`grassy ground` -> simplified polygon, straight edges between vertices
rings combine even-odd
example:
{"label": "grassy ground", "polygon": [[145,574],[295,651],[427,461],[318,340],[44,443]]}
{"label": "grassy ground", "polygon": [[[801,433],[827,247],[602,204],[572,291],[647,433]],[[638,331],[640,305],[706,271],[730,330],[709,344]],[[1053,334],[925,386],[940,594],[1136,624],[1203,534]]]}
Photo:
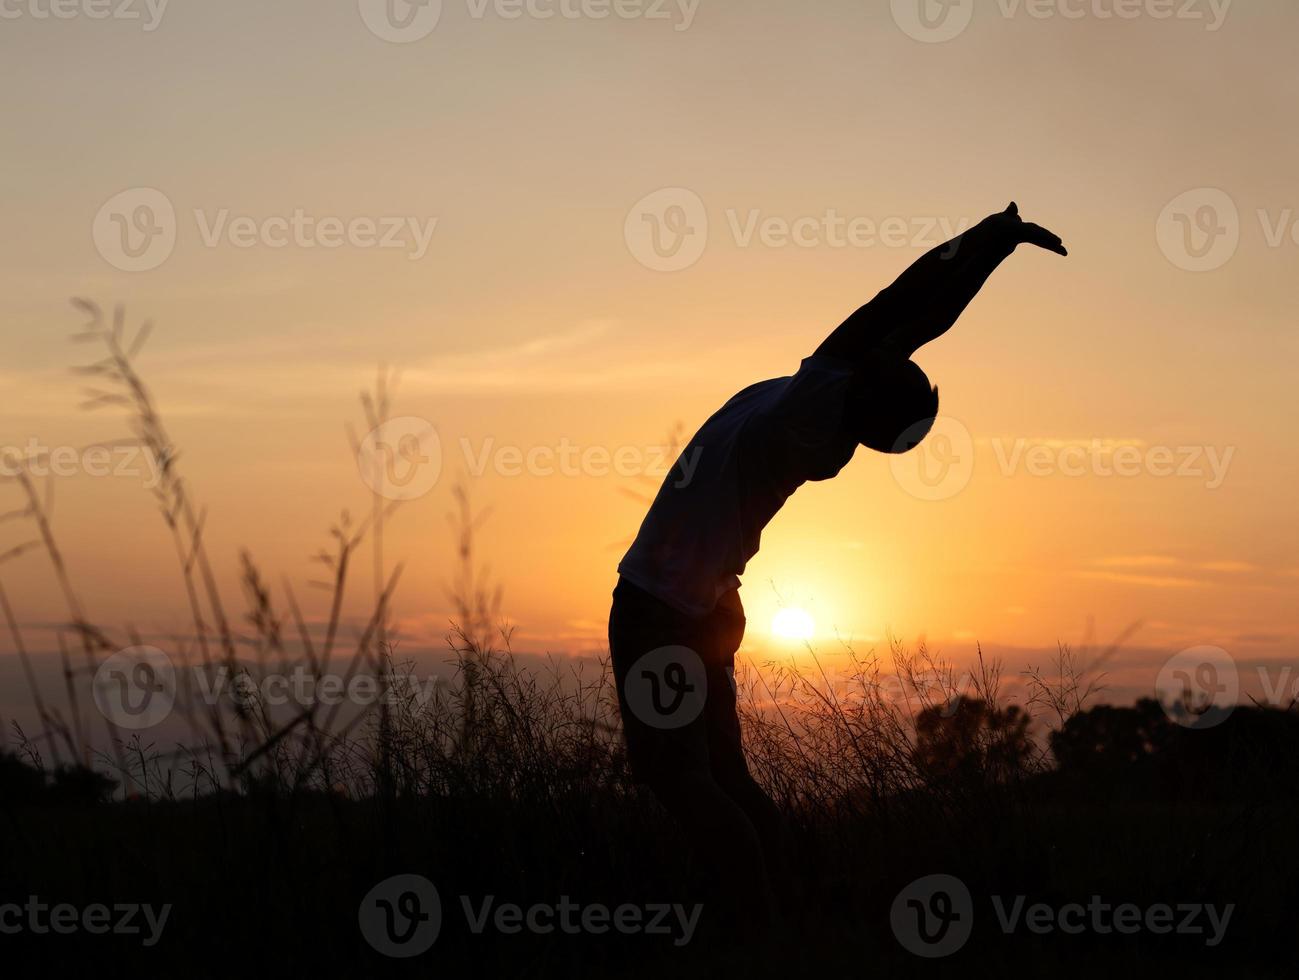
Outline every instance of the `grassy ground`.
{"label": "grassy ground", "polygon": [[[0,955],[30,975],[62,976],[89,965],[108,975],[254,975],[338,971],[351,975],[576,976],[711,976],[728,969],[756,976],[814,975],[819,969],[907,976],[957,970],[976,976],[1028,971],[1035,975],[1144,974],[1156,969],[1182,975],[1278,976],[1297,963],[1291,939],[1299,889],[1293,830],[1299,809],[1288,786],[1251,794],[1248,758],[1217,766],[1189,731],[1181,741],[1199,760],[1192,783],[1175,781],[1193,757],[1172,752],[1137,765],[1085,772],[1040,766],[1030,744],[1010,776],[976,748],[968,767],[927,772],[919,763],[936,752],[919,741],[873,746],[854,763],[859,788],[886,768],[898,779],[883,792],[803,792],[848,779],[843,766],[814,762],[800,772],[789,756],[806,735],[754,739],[755,770],[784,773],[780,784],[768,782],[794,823],[788,846],[795,884],[776,930],[737,936],[719,926],[719,896],[668,816],[626,777],[615,729],[593,724],[583,710],[606,702],[576,699],[564,685],[540,685],[498,653],[480,663],[476,736],[468,740],[442,723],[464,718],[462,703],[443,719],[395,717],[384,744],[377,729],[355,735],[346,782],[327,790],[266,775],[220,791],[109,800],[94,783],[64,780],[61,790],[10,758],[7,765],[0,904],[32,896],[77,905],[134,901],[173,908],[157,945],[146,947],[139,936],[5,934]],[[703,903],[699,929],[684,946],[671,937],[471,932],[458,897],[471,901],[592,905]],[[1109,903],[1235,906],[1221,943],[1211,948],[1202,934],[1034,934],[1024,926],[1003,934],[991,896],[1008,905],[1019,895],[1057,907],[1098,895]],[[967,944],[949,959],[926,961],[904,950],[890,924],[892,899],[911,881],[935,873],[954,875],[970,889],[975,926]],[[357,923],[361,900],[379,881],[415,872],[435,883],[443,909],[441,932],[431,950],[410,960],[388,958],[370,946]],[[807,741],[833,742],[864,733],[865,715],[821,713],[801,726],[847,726]],[[750,717],[755,735],[774,721]],[[162,759],[151,785],[166,786]],[[985,726],[984,744],[1001,736]]]}

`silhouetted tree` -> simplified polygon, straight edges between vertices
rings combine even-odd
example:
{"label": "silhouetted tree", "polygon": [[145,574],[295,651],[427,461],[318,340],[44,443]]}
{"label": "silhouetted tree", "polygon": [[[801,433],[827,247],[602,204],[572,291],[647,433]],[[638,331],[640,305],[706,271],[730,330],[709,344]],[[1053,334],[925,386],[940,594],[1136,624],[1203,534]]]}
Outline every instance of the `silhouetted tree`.
{"label": "silhouetted tree", "polygon": [[1050,734],[1050,745],[1053,755],[1062,771],[1111,771],[1117,768],[1138,765],[1167,748],[1175,730],[1158,701],[1148,698],[1140,700],[1133,708],[1102,705],[1071,715],[1060,729]]}
{"label": "silhouetted tree", "polygon": [[947,707],[929,707],[917,716],[916,762],[929,778],[949,779],[984,779],[1003,781],[1025,771],[1032,756],[1032,747],[1028,733],[1031,717],[1017,705],[1000,707],[979,699],[962,699]]}
{"label": "silhouetted tree", "polygon": [[1090,792],[1119,788],[1142,796],[1194,800],[1258,800],[1294,797],[1299,780],[1299,712],[1252,706],[1214,709],[1214,714],[1201,716],[1194,728],[1174,723],[1157,700],[1143,699],[1130,707],[1099,706],[1073,716],[1049,739],[1059,772],[1065,782]]}

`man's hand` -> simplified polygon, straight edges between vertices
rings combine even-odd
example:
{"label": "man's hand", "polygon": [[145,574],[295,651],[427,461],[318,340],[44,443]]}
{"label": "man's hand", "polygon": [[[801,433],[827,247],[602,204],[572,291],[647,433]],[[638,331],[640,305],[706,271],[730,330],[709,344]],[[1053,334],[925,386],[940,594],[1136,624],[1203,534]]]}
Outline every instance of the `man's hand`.
{"label": "man's hand", "polygon": [[1068,253],[1059,236],[1036,224],[1024,222],[1020,216],[1018,206],[1013,201],[1005,211],[991,216],[980,223],[1002,235],[1014,246],[1021,244],[1031,244],[1066,257]]}
{"label": "man's hand", "polygon": [[1063,256],[1069,255],[1059,236],[1038,225],[1023,221],[1014,202],[1005,211],[989,216],[953,240],[926,253],[889,286],[845,321],[818,349],[819,354],[860,361],[878,352],[909,359],[916,350],[948,331],[994,271],[1021,244],[1030,244]]}

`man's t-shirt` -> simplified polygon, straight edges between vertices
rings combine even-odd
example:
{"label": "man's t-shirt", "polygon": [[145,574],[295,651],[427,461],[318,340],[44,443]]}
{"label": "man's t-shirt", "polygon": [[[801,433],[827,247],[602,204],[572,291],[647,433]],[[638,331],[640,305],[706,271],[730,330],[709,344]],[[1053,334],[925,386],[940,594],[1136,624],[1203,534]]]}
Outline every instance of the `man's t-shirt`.
{"label": "man's t-shirt", "polygon": [[762,382],[740,391],[703,425],[682,453],[663,484],[618,571],[628,581],[692,617],[711,613],[719,596],[737,587],[748,560],[758,551],[761,531],[793,492],[805,482],[830,479],[851,460],[858,443],[842,429],[844,399],[853,374],[853,364],[823,355],[804,359],[796,375]]}

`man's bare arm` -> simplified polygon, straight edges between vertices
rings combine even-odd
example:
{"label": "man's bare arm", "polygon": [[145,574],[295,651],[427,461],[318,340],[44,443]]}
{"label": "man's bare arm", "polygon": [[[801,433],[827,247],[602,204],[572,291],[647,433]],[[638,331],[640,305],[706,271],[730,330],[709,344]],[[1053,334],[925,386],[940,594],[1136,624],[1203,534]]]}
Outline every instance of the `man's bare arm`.
{"label": "man's bare arm", "polygon": [[928,252],[869,303],[857,310],[818,348],[817,353],[853,360],[884,354],[909,358],[921,347],[948,331],[1002,261],[1021,244],[1030,244],[1064,255],[1068,254],[1059,237],[1035,224],[1023,222],[1014,203],[1006,211],[990,216],[955,239]]}

